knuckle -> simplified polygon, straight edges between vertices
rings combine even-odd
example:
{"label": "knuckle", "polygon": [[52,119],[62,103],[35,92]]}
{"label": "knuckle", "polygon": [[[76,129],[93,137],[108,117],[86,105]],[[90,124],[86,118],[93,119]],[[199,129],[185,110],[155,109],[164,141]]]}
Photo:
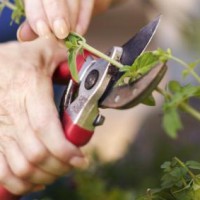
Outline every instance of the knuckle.
{"label": "knuckle", "polygon": [[53,183],[56,179],[56,177],[51,176],[53,177],[49,177],[42,181],[44,184],[49,184]]}
{"label": "knuckle", "polygon": [[46,159],[46,158],[48,155],[47,150],[46,150],[43,148],[38,147],[33,149],[29,152],[28,160],[29,158],[29,161],[33,163],[33,164],[37,164],[41,162]]}
{"label": "knuckle", "polygon": [[63,144],[64,145],[60,144],[62,145],[58,145],[54,147],[55,154],[56,154],[58,158],[64,162],[68,162],[68,161],[72,155],[77,155],[78,153],[77,154],[77,149],[72,147],[70,149],[70,147]]}
{"label": "knuckle", "polygon": [[27,183],[25,184],[17,184],[17,186],[12,188],[11,191],[13,194],[18,195],[22,195],[27,193],[31,191],[32,187],[32,185]]}
{"label": "knuckle", "polygon": [[53,122],[52,121],[55,119],[55,115],[57,118],[57,113],[53,113],[55,112],[52,110],[47,110],[47,109],[43,107],[42,110],[42,112],[37,117],[35,120],[34,126],[34,130],[37,132],[42,132],[42,129],[43,131],[45,126],[45,128],[50,126],[48,125]]}
{"label": "knuckle", "polygon": [[16,175],[21,178],[26,178],[30,176],[31,174],[32,176],[33,171],[33,167],[28,163],[23,163],[25,164],[21,164],[16,167],[13,170]]}

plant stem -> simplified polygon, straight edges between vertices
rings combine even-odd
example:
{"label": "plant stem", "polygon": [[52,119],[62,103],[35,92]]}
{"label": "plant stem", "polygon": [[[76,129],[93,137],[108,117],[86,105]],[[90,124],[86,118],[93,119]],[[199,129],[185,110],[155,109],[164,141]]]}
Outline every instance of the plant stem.
{"label": "plant stem", "polygon": [[193,174],[191,170],[188,169],[188,168],[179,158],[175,157],[174,158],[178,163],[180,166],[187,170],[188,174],[190,175],[192,179],[195,179],[195,175]]}
{"label": "plant stem", "polygon": [[[200,121],[200,113],[189,105],[183,102],[182,101],[179,105],[179,107],[189,114],[195,118]],[[165,91],[158,87],[155,89],[155,90],[166,98],[171,98],[171,95]]]}
{"label": "plant stem", "polygon": [[189,105],[185,103],[181,103],[180,106],[182,109],[191,115],[195,118],[200,121],[200,113]]}
{"label": "plant stem", "polygon": [[11,3],[7,0],[0,0],[0,3],[4,4],[4,5],[12,10],[14,10],[18,8],[12,3]]}
{"label": "plant stem", "polygon": [[177,62],[183,66],[184,67],[190,70],[191,75],[200,83],[200,78],[198,74],[192,69],[190,69],[187,63],[176,57],[172,56],[170,56],[171,59]]}
{"label": "plant stem", "polygon": [[111,58],[105,54],[99,51],[86,43],[80,41],[80,43],[83,47],[85,49],[97,56],[105,60],[115,66],[120,69],[120,67],[121,69],[124,65]]}

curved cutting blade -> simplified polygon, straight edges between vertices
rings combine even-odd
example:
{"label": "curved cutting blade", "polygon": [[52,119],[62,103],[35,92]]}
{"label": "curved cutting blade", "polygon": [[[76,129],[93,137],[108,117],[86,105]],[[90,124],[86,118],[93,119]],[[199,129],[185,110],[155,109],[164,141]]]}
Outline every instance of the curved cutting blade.
{"label": "curved cutting blade", "polygon": [[102,108],[126,109],[133,107],[140,103],[149,96],[152,92],[157,86],[162,79],[167,69],[167,66],[163,63],[156,65],[148,74],[140,78],[140,79],[135,82],[131,84],[118,87],[115,87],[109,95],[109,97],[104,99],[100,104]]}
{"label": "curved cutting blade", "polygon": [[[162,16],[159,16],[141,29],[137,34],[122,46],[123,50],[123,52],[120,61],[123,65],[132,65],[132,64],[137,57],[144,51],[154,35],[159,24],[161,17]],[[99,104],[101,106],[99,107],[107,108],[105,107],[112,108],[114,104],[116,109],[119,108],[124,107],[128,104],[130,104],[131,100],[134,101],[134,98],[137,98],[137,96],[132,96],[128,98],[126,97],[130,94],[127,93],[127,88],[125,87],[129,87],[129,85],[122,87],[114,87],[115,83],[119,80],[123,73],[119,72],[119,73],[114,75],[114,79],[113,80],[110,84],[105,94],[102,98]],[[114,95],[115,97],[118,92],[120,92],[120,96],[123,96],[123,105],[121,100],[118,104],[113,97]]]}
{"label": "curved cutting blade", "polygon": [[156,31],[160,21],[161,17],[162,16],[159,16],[152,21],[141,29],[137,34],[126,43],[122,46],[123,50],[123,53],[120,62],[125,65],[132,65],[134,61],[146,48],[153,37]]}

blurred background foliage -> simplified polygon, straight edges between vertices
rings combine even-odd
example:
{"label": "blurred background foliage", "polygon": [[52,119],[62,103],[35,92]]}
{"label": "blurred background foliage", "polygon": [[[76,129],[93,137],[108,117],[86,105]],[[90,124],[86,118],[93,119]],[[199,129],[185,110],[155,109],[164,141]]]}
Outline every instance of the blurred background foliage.
{"label": "blurred background foliage", "polygon": [[[82,171],[74,171],[65,177],[59,180],[53,185],[47,187],[47,189],[39,193],[32,194],[24,198],[31,200],[132,200],[145,193],[147,188],[159,187],[161,174],[160,166],[164,161],[169,160],[175,156],[179,157],[182,161],[191,160],[196,160],[200,161],[200,125],[198,122],[184,114],[182,116],[184,127],[176,140],[172,140],[163,132],[161,120],[162,112],[160,107],[162,100],[158,98],[158,104],[156,108],[149,108],[142,105],[128,111],[102,111],[107,119],[103,127],[97,129],[95,134],[91,141],[84,150],[88,155],[91,155],[91,163],[89,169]],[[90,44],[103,51],[114,45],[120,45],[133,35],[133,33],[154,17],[161,13],[163,14],[163,19],[157,34],[149,48],[154,49],[158,47],[167,48],[171,48],[173,53],[177,56],[185,60],[192,60],[199,58],[200,26],[200,4],[199,0],[170,0],[166,1],[154,0],[124,0],[123,4],[117,7],[112,8],[107,12],[94,18],[86,36]],[[16,39],[15,34],[18,26],[9,26],[10,17],[10,13],[7,9],[0,18],[0,42]],[[168,79],[173,78],[180,81],[180,68],[173,63],[169,63],[170,68],[167,75]],[[59,103],[63,87],[59,86],[55,86],[55,101]],[[191,99],[192,103],[198,110],[200,106],[197,99]],[[166,79],[162,85],[165,86]]]}

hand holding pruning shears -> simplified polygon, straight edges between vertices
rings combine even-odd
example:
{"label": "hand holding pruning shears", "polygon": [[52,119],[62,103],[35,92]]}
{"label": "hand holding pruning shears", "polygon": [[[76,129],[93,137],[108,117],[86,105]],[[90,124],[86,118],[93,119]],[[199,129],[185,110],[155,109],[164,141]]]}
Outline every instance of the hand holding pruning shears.
{"label": "hand holding pruning shears", "polygon": [[78,33],[82,35],[86,33],[92,15],[103,11],[107,9],[113,0],[53,0],[49,1],[45,0],[33,0],[35,1],[27,0],[23,0],[25,9],[26,20],[20,27],[17,34],[20,41],[27,41],[32,40],[40,36],[47,36],[51,33],[55,34],[56,38],[63,39],[68,36],[69,32],[73,31]]}
{"label": "hand holding pruning shears", "polygon": [[[13,173],[20,177],[29,177],[24,180],[29,180],[31,184],[27,184],[13,177],[13,181],[20,181],[14,183],[19,187],[16,193],[7,186],[8,182],[3,183],[6,188],[15,194],[19,194],[30,190],[34,190],[34,184],[42,184],[37,182],[37,176],[44,177],[44,184],[53,181],[56,177],[65,173],[71,165],[76,166],[83,165],[85,161],[82,154],[75,146],[80,146],[84,145],[89,141],[93,134],[95,127],[103,124],[104,118],[99,112],[99,107],[106,108],[124,109],[133,107],[139,103],[148,96],[157,85],[162,78],[166,70],[166,66],[162,64],[157,65],[148,73],[132,84],[125,85],[120,87],[114,87],[116,82],[118,81],[122,74],[119,70],[102,59],[94,58],[90,53],[85,52],[84,56],[79,56],[77,62],[79,68],[80,84],[78,85],[71,80],[66,88],[61,105],[61,115],[62,128],[53,102],[51,79],[53,72],[56,80],[71,76],[66,63],[61,64],[55,73],[56,66],[66,58],[63,48],[58,48],[50,53],[48,59],[44,59],[44,64],[54,63],[47,67],[33,69],[28,65],[29,67],[19,80],[25,80],[25,85],[23,81],[17,81],[14,85],[16,90],[11,92],[11,98],[16,97],[15,92],[22,94],[23,98],[17,101],[20,107],[12,106],[16,109],[12,118],[22,126],[18,133],[23,138],[19,140],[19,149],[25,149],[20,158],[22,160],[17,162],[17,168],[6,174],[12,177]],[[154,34],[159,22],[159,17],[146,26],[137,34],[125,44],[121,47],[114,47],[109,51],[109,56],[125,65],[130,65],[144,50]],[[19,168],[24,162],[26,167],[33,164],[33,167]],[[52,46],[48,49],[45,45],[45,50],[43,54],[48,53]],[[61,169],[58,174],[53,171],[57,168]],[[24,134],[23,130],[32,132],[30,134]],[[14,75],[18,78],[18,74],[16,72],[10,80],[14,79]],[[23,115],[16,119],[16,113]],[[34,167],[38,165],[38,172]],[[33,62],[33,67],[38,65]],[[73,142],[74,146],[67,141]],[[30,157],[29,152],[34,154]],[[26,119],[27,115],[32,117]],[[37,41],[34,46],[37,48]],[[32,148],[38,145],[37,149]],[[27,43],[21,45],[31,45]],[[60,56],[56,57],[60,51]],[[21,62],[20,66],[25,66]],[[6,180],[3,175],[2,180]],[[1,194],[6,195],[3,191]],[[29,88],[25,88],[28,84]],[[18,122],[22,119],[22,123]],[[50,156],[46,155],[50,152]],[[64,134],[67,139],[64,139]],[[13,151],[14,156],[16,151]]]}
{"label": "hand holding pruning shears", "polygon": [[0,183],[7,189],[14,194],[21,194],[43,188],[47,184],[51,183],[61,176],[67,173],[71,167],[81,167],[88,164],[82,153],[75,145],[65,139],[64,133],[53,98],[53,92],[52,77],[55,70],[59,63],[66,60],[66,52],[65,48],[60,46],[54,37],[47,39],[38,39],[32,42],[22,43],[13,42],[6,44],[1,44],[0,53],[1,62],[0,67],[0,75],[1,79],[0,88]]}

